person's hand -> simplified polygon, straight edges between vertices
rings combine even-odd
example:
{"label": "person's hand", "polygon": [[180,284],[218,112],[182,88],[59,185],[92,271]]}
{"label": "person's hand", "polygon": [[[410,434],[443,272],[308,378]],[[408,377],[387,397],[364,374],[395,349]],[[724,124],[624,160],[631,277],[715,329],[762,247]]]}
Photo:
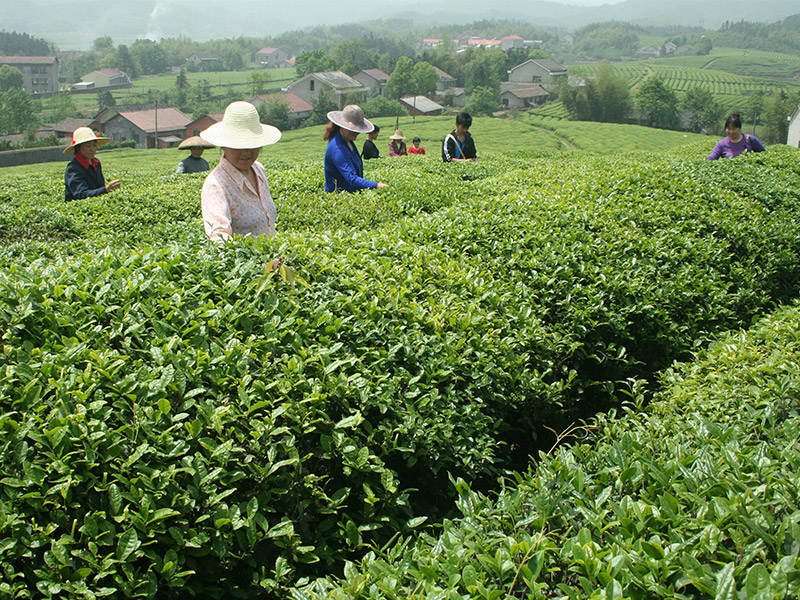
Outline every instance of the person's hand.
{"label": "person's hand", "polygon": [[384,183],[380,182],[378,182],[376,187],[379,188],[383,188],[388,187],[388,185]]}
{"label": "person's hand", "polygon": [[106,184],[105,188],[107,193],[111,191],[119,188],[121,184],[121,180],[117,179],[113,180]]}

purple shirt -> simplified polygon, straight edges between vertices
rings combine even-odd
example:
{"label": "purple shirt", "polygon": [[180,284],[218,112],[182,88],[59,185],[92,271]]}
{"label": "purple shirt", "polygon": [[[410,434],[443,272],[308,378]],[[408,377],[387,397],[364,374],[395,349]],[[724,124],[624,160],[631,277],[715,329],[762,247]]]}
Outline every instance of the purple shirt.
{"label": "purple shirt", "polygon": [[735,157],[745,152],[760,152],[764,151],[764,147],[756,137],[751,135],[743,134],[739,142],[732,142],[729,137],[725,137],[717,143],[711,153],[706,160],[715,160],[719,158]]}

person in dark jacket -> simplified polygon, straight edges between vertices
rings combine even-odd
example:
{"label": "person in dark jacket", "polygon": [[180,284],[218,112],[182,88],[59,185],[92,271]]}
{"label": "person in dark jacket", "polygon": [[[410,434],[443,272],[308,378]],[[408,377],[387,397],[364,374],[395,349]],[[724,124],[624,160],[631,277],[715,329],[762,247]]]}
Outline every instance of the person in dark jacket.
{"label": "person in dark jacket", "polygon": [[442,158],[444,162],[477,161],[477,157],[475,145],[473,139],[468,131],[472,123],[472,119],[471,115],[465,112],[460,112],[456,118],[456,126],[455,130],[446,136],[443,141],[442,152]]}
{"label": "person in dark jacket", "polygon": [[377,138],[381,128],[375,124],[373,131],[368,134],[368,139],[364,142],[362,150],[362,157],[364,160],[378,158],[380,157],[379,150],[374,142]]}
{"label": "person in dark jacket", "polygon": [[202,156],[205,149],[213,148],[214,146],[204,140],[199,136],[193,136],[183,140],[177,148],[190,150],[191,154],[179,162],[176,170],[176,174],[180,174],[184,173],[189,174],[204,172],[209,170],[209,164]]}
{"label": "person in dark jacket", "polygon": [[117,179],[106,184],[102,171],[100,161],[95,158],[97,148],[106,144],[110,141],[107,137],[99,136],[87,127],[79,127],[74,131],[70,146],[64,149],[63,153],[75,155],[66,168],[65,177],[65,201],[69,201],[99,196],[107,193],[120,187],[121,181]]}
{"label": "person in dark jacket", "polygon": [[363,161],[355,145],[356,138],[361,133],[370,133],[374,128],[373,124],[364,117],[363,110],[357,105],[346,105],[342,111],[330,111],[327,115],[330,122],[327,126],[323,138],[328,143],[324,158],[325,192],[354,192],[364,189],[386,188],[386,183],[369,181],[363,177]]}

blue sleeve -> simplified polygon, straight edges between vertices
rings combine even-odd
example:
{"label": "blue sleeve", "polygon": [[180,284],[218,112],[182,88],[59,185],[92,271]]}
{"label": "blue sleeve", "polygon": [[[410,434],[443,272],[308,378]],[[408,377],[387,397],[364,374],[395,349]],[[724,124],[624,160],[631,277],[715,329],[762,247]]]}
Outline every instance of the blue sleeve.
{"label": "blue sleeve", "polygon": [[[66,201],[99,196],[106,193],[105,183],[101,187],[95,188],[90,187],[91,183],[86,176],[85,170],[74,162],[70,162],[65,173],[65,197]],[[98,166],[98,178],[99,182],[104,182],[101,168]]]}
{"label": "blue sleeve", "polygon": [[354,189],[359,189],[368,188],[372,189],[377,187],[377,183],[365,179],[358,174],[349,157],[337,147],[332,149],[331,157],[333,164],[350,187]]}

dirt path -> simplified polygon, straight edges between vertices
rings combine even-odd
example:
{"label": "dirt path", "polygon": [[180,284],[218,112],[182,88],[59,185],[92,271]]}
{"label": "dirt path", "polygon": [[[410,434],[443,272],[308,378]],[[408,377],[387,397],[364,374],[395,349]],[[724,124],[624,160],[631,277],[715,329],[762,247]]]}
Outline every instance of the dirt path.
{"label": "dirt path", "polygon": [[702,69],[707,69],[711,67],[711,65],[720,57],[716,57],[712,59],[703,66]]}
{"label": "dirt path", "polygon": [[579,150],[579,148],[567,140],[559,135],[553,130],[538,126],[534,125],[529,125],[532,129],[538,131],[550,134],[557,138],[564,148],[568,150]]}
{"label": "dirt path", "polygon": [[636,90],[641,83],[653,75],[654,73],[653,69],[648,65],[643,65],[646,70],[646,76],[644,77],[630,88],[632,92],[633,91]]}

